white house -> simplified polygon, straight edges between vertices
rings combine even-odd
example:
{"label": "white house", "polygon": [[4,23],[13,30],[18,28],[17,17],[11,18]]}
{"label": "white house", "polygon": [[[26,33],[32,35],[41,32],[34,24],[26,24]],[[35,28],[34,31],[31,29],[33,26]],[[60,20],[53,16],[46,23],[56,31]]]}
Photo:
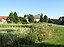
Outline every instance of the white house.
{"label": "white house", "polygon": [[[36,15],[34,15],[34,21],[39,22],[40,20],[40,14]],[[28,21],[26,22],[29,22],[27,16],[24,18]]]}
{"label": "white house", "polygon": [[39,22],[40,20],[40,15],[39,14],[34,16],[34,21]]}
{"label": "white house", "polygon": [[8,16],[0,16],[0,24],[4,24],[8,22],[5,20],[9,17]]}

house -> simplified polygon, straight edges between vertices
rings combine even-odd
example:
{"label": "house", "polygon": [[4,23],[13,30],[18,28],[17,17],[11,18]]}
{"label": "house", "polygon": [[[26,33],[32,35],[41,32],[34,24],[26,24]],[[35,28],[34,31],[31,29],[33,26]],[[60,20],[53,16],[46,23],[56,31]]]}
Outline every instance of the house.
{"label": "house", "polygon": [[8,16],[0,16],[0,24],[2,24],[7,23],[6,18],[7,20]]}
{"label": "house", "polygon": [[[40,14],[36,14],[38,15],[34,15],[34,22],[39,22],[40,20]],[[27,15],[25,18],[27,22],[29,22],[28,17]]]}
{"label": "house", "polygon": [[64,17],[60,17],[59,19],[60,21],[64,20]]}
{"label": "house", "polygon": [[64,25],[64,17],[60,17],[59,19],[52,19],[54,22],[54,24],[59,24]]}
{"label": "house", "polygon": [[64,16],[62,17],[60,17],[59,20],[61,25],[64,25]]}
{"label": "house", "polygon": [[38,14],[39,15],[34,15],[34,21],[39,22],[40,20],[40,15]]}

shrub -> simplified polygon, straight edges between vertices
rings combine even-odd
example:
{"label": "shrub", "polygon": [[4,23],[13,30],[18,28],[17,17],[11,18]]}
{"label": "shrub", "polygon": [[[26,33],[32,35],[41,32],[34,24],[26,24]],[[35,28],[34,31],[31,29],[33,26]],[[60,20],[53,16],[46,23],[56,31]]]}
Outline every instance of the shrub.
{"label": "shrub", "polygon": [[[20,45],[31,45],[36,43],[41,42],[46,39],[50,37],[50,35],[51,37],[53,33],[53,29],[52,29],[48,26],[46,26],[42,25],[44,26],[37,24],[33,24],[35,25],[30,26],[30,28],[26,29],[27,28],[23,29],[19,29],[15,32],[9,32],[0,34],[0,41],[2,41],[1,45],[3,43],[3,45],[7,47],[7,46],[14,47],[18,47]],[[18,31],[18,32],[17,33],[17,31]],[[2,47],[3,46],[1,46],[1,47]]]}
{"label": "shrub", "polygon": [[38,42],[43,41],[43,40],[48,38],[48,37],[52,36],[53,32],[53,28],[52,30],[51,27],[47,26],[42,25],[44,26],[38,25],[33,25],[31,28],[31,32],[33,33],[29,35],[33,38],[34,38],[35,43],[37,40]]}

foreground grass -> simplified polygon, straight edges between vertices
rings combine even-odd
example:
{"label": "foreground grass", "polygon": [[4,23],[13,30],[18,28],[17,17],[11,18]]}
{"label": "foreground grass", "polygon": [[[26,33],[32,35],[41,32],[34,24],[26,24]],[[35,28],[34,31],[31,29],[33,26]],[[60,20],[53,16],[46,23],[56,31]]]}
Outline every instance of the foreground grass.
{"label": "foreground grass", "polygon": [[54,26],[52,28],[54,29],[54,33],[53,37],[45,40],[42,42],[47,43],[57,45],[64,45],[64,27],[62,27],[56,26],[58,27]]}
{"label": "foreground grass", "polygon": [[64,47],[64,27],[59,26],[61,27],[57,26],[51,26],[53,27],[50,27],[54,29],[54,32],[53,37],[43,40],[41,43],[37,43],[34,45],[22,45],[19,47]]}
{"label": "foreground grass", "polygon": [[[34,45],[22,45],[23,44],[15,45],[15,46],[6,46],[6,47],[64,47],[64,27],[61,26],[59,27],[59,26],[51,26],[52,29],[54,29],[53,36],[48,38],[48,39],[44,39],[44,40],[38,43],[35,43]],[[29,30],[28,30],[29,28],[26,27],[25,29],[24,25],[19,24],[19,25],[17,24],[17,25],[14,24],[14,25],[12,24],[13,28],[8,28],[8,25],[6,25],[7,26],[3,25],[1,26],[0,30],[9,30],[10,29],[16,30],[19,31],[19,28],[22,34],[26,34]],[[31,24],[27,24],[27,25],[25,25],[26,26],[30,27]],[[20,28],[16,26],[22,26],[23,28]],[[37,25],[41,25],[42,26],[43,24],[35,24],[37,26]],[[20,35],[20,32],[17,32],[18,35]],[[21,35],[20,37],[23,36]],[[10,27],[11,25],[9,25]],[[4,26],[5,26],[5,27]],[[3,28],[4,27],[4,28]],[[6,27],[7,27],[7,28]],[[18,33],[19,33],[19,34]],[[5,35],[4,35],[5,36]],[[13,36],[13,35],[12,35]],[[7,41],[8,41],[8,40]]]}
{"label": "foreground grass", "polygon": [[29,27],[33,24],[2,24],[1,26],[0,24],[0,28],[18,28],[25,27]]}
{"label": "foreground grass", "polygon": [[42,41],[43,42],[37,43],[34,45],[22,45],[19,47],[64,47],[64,27],[59,26],[61,27],[57,26],[52,26],[51,28],[55,29],[54,30],[54,32],[53,37],[51,37]]}

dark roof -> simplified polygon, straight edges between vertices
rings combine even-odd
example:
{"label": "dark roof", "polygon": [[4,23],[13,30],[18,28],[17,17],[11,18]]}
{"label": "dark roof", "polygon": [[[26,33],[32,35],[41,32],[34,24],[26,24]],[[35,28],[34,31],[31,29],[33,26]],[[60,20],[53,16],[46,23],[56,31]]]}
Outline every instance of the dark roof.
{"label": "dark roof", "polygon": [[40,16],[39,15],[35,15],[34,18],[35,19],[40,19]]}

